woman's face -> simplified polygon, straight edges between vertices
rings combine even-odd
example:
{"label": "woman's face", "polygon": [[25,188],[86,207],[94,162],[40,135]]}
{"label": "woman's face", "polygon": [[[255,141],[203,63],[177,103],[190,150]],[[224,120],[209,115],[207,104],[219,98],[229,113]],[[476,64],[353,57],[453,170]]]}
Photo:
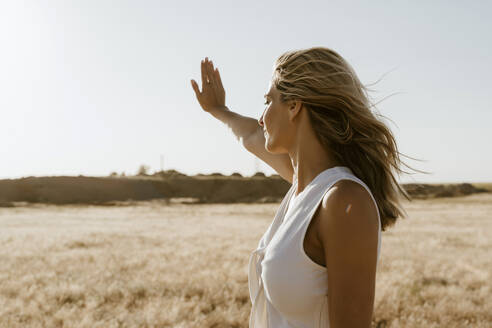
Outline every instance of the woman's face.
{"label": "woman's face", "polygon": [[265,102],[266,108],[258,121],[259,125],[263,127],[265,138],[265,148],[272,153],[286,153],[288,148],[289,141],[288,138],[291,125],[289,121],[288,103],[282,103],[280,100],[280,93],[270,81],[269,92],[265,95]]}

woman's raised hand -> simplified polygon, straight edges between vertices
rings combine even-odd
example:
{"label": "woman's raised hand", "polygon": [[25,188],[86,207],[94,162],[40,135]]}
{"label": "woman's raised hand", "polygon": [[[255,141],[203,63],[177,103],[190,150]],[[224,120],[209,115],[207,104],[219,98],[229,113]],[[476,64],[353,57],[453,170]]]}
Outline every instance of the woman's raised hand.
{"label": "woman's raised hand", "polygon": [[200,105],[204,111],[209,112],[226,108],[225,103],[225,92],[218,69],[214,69],[212,61],[209,61],[207,56],[201,63],[202,91],[200,92],[197,82],[193,79],[191,80],[191,84]]}

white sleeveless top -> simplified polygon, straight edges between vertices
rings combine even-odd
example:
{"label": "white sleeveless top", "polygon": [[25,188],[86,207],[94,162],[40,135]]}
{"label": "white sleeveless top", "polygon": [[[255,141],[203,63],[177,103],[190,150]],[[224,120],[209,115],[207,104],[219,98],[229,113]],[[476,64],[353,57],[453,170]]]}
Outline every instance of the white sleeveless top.
{"label": "white sleeveless top", "polygon": [[[327,169],[316,176],[305,188],[302,192],[294,196],[297,186],[297,181],[294,182],[282,201],[271,224],[259,242],[257,249],[250,255],[248,277],[250,298],[252,303],[252,307],[249,319],[249,328],[324,328],[329,327],[328,316],[328,300],[327,295],[328,285],[326,268],[311,260],[304,250],[303,243],[307,228],[312,217],[327,191],[339,180],[352,180],[364,186],[371,196],[377,208],[377,204],[371,192],[365,183],[356,177],[348,167],[338,166]],[[378,238],[377,259],[379,260],[381,241],[381,224],[378,210]]]}

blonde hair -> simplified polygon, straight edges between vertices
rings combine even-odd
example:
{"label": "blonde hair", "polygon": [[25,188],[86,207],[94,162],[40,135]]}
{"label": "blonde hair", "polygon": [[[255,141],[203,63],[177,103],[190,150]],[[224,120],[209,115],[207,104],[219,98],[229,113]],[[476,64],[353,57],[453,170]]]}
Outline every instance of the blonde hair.
{"label": "blonde hair", "polygon": [[401,204],[401,195],[411,201],[410,195],[397,183],[393,170],[399,174],[404,171],[399,166],[410,167],[401,161],[400,156],[394,135],[379,117],[384,116],[370,109],[375,106],[370,102],[368,93],[369,89],[361,83],[350,65],[335,51],[320,46],[307,49],[290,51],[281,55],[275,62],[272,83],[279,92],[281,101],[300,100],[307,110],[311,125],[320,143],[343,165],[349,167],[355,175],[367,185],[377,202],[383,230],[394,223],[398,217],[407,215]]}

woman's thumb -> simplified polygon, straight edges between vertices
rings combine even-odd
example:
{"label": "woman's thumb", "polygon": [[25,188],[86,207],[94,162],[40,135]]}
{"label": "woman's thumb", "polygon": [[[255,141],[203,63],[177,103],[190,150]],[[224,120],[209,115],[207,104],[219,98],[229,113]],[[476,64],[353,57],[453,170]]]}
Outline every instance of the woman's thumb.
{"label": "woman's thumb", "polygon": [[196,82],[192,79],[191,78],[191,83],[192,87],[195,92],[196,95],[199,96],[200,92],[198,88],[198,86]]}

